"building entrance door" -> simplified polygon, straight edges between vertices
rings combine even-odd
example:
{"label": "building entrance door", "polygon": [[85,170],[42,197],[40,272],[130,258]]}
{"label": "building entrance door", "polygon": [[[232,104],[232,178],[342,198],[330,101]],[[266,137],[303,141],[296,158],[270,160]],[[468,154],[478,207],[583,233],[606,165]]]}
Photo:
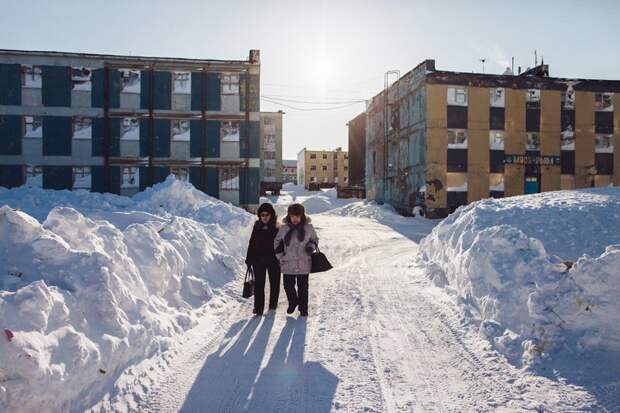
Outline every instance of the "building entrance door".
{"label": "building entrance door", "polygon": [[540,189],[539,180],[537,176],[526,176],[525,178],[525,182],[524,193],[526,194],[530,194],[539,193]]}

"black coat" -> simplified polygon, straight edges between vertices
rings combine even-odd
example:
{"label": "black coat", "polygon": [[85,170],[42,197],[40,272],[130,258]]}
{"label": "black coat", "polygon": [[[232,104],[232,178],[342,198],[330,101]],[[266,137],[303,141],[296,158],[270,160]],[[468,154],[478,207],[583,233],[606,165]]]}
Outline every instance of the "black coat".
{"label": "black coat", "polygon": [[255,224],[253,228],[248,247],[246,258],[246,264],[251,265],[257,263],[259,264],[268,265],[278,262],[274,250],[274,240],[278,231],[278,229],[274,223],[264,225],[259,219]]}

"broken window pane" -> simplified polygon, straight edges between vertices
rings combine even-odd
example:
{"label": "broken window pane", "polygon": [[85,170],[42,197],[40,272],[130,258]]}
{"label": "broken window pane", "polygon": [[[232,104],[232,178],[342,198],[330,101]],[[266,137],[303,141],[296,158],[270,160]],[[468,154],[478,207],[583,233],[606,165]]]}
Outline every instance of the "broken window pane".
{"label": "broken window pane", "polygon": [[92,119],[83,117],[74,117],[73,122],[73,139],[92,139]]}
{"label": "broken window pane", "polygon": [[595,135],[595,153],[613,153],[613,135],[608,134],[606,135]]}
{"label": "broken window pane", "polygon": [[91,171],[91,167],[73,167],[73,189],[81,189],[90,190],[92,185]]}
{"label": "broken window pane", "polygon": [[122,85],[121,92],[128,93],[141,93],[140,78],[140,70],[124,69],[120,70],[121,74],[122,81]]}
{"label": "broken window pane", "polygon": [[221,142],[239,142],[240,135],[239,128],[239,122],[221,122]]}
{"label": "broken window pane", "polygon": [[121,125],[121,139],[126,140],[139,140],[139,120],[136,118],[123,118]]}
{"label": "broken window pane", "polygon": [[38,166],[26,165],[26,184],[24,184],[28,187],[33,187],[42,188],[43,170],[42,166]]}
{"label": "broken window pane", "polygon": [[221,93],[224,95],[230,95],[239,94],[239,78],[238,74],[229,74],[225,73],[221,75]]}
{"label": "broken window pane", "polygon": [[220,170],[220,190],[239,190],[239,167],[221,167]]}
{"label": "broken window pane", "polygon": [[83,67],[71,67],[72,75],[72,80],[73,90],[91,91],[91,84],[92,86],[91,79],[92,69]]}
{"label": "broken window pane", "polygon": [[42,117],[36,116],[24,116],[24,137],[29,138],[42,138]]}
{"label": "broken window pane", "polygon": [[42,71],[40,66],[26,65],[22,65],[22,87],[27,88],[42,88]]}
{"label": "broken window pane", "polygon": [[463,87],[448,87],[447,92],[448,93],[447,98],[447,104],[450,105],[467,106],[467,89]]}
{"label": "broken window pane", "polygon": [[122,177],[121,188],[139,188],[139,167],[122,167]]}
{"label": "broken window pane", "polygon": [[573,83],[568,83],[567,88],[565,92],[562,92],[561,99],[561,105],[563,109],[574,109],[575,107],[575,92],[573,87]]}
{"label": "broken window pane", "polygon": [[505,138],[504,131],[491,130],[489,134],[489,138],[490,150],[504,150],[504,146]]}
{"label": "broken window pane", "polygon": [[191,72],[184,72],[174,71],[173,74],[173,93],[182,94],[191,94]]}
{"label": "broken window pane", "polygon": [[185,182],[189,182],[189,172],[188,168],[183,168],[178,167],[174,168],[171,168],[171,173],[175,178],[176,179]]}
{"label": "broken window pane", "polygon": [[173,141],[190,141],[190,120],[176,120],[172,120],[171,125],[171,133]]}
{"label": "broken window pane", "polygon": [[595,93],[595,107],[597,111],[613,111],[613,93]]}
{"label": "broken window pane", "polygon": [[460,129],[448,129],[448,148],[454,149],[463,148],[467,148],[467,131]]}
{"label": "broken window pane", "polygon": [[575,148],[575,134],[572,128],[573,127],[569,125],[566,130],[562,131],[561,134],[561,149],[564,150],[574,150]]}
{"label": "broken window pane", "polygon": [[494,191],[503,192],[504,190],[504,174],[502,173],[490,173],[489,176],[489,187],[490,191]]}
{"label": "broken window pane", "polygon": [[538,133],[536,132],[528,132],[527,135],[527,141],[526,150],[535,151],[541,150],[540,149],[540,138]]}
{"label": "broken window pane", "polygon": [[541,94],[539,89],[528,89],[526,95],[526,107],[529,109],[539,109],[540,107],[540,100]]}
{"label": "broken window pane", "polygon": [[504,88],[491,88],[490,91],[490,106],[493,107],[505,107],[505,97]]}

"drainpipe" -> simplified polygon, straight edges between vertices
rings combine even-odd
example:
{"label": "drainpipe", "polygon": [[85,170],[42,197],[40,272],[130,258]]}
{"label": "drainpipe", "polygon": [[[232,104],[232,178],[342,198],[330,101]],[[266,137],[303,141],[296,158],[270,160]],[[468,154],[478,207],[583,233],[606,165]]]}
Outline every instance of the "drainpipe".
{"label": "drainpipe", "polygon": [[388,148],[389,126],[388,112],[389,102],[389,79],[390,75],[396,75],[397,77],[396,82],[400,79],[400,70],[388,70],[384,75],[384,130],[383,167],[383,183],[382,194],[383,202],[387,201],[386,200],[386,190],[388,179],[388,156],[389,152]]}

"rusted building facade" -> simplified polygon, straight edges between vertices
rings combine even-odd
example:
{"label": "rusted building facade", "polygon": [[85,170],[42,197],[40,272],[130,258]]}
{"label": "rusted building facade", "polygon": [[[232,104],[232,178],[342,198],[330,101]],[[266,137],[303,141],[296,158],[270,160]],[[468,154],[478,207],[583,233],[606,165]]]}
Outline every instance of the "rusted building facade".
{"label": "rusted building facade", "polygon": [[366,113],[363,112],[347,123],[348,129],[348,152],[349,156],[348,181],[349,186],[356,187],[363,187],[365,183],[365,177],[366,159],[365,155],[366,151]]}
{"label": "rusted building facade", "polygon": [[434,60],[426,60],[370,101],[367,110],[366,190],[367,198],[390,203],[403,213],[411,213],[416,206],[424,209],[428,217],[442,217],[464,204],[489,197],[502,197],[556,190],[620,184],[620,148],[617,142],[620,131],[620,81],[551,78],[547,76],[548,66],[540,66],[519,75],[471,74],[436,70]]}

